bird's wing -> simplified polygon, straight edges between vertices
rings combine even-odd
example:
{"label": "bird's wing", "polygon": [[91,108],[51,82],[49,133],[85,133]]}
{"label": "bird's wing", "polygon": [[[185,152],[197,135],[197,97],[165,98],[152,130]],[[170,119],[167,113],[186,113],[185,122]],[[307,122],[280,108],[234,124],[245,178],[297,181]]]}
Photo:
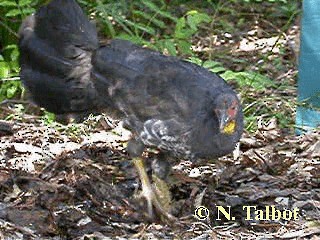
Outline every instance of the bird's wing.
{"label": "bird's wing", "polygon": [[122,40],[117,40],[103,48],[99,49],[93,59],[93,72],[98,76],[95,83],[97,90],[105,94],[108,93],[117,103],[119,108],[129,115],[134,114],[141,122],[150,118],[165,119],[177,118],[175,119],[185,119],[195,114],[200,111],[204,101],[210,101],[211,92],[214,87],[218,90],[219,85],[225,85],[224,81],[220,79],[216,82],[216,86],[213,85],[214,75],[199,67],[172,57],[166,57],[157,52],[142,48]]}
{"label": "bird's wing", "polygon": [[[190,63],[184,62],[178,59],[164,56],[157,52],[142,48],[123,40],[118,40],[98,50],[93,60],[93,72],[96,77],[94,83],[100,95],[109,94],[116,104],[118,108],[126,114],[132,127],[141,138],[146,145],[150,145],[169,150],[174,149],[186,152],[189,147],[186,145],[187,137],[190,133],[192,127],[197,127],[193,124],[204,111],[203,106],[208,106],[207,102],[211,102],[212,78],[213,75]],[[225,84],[223,81],[217,81],[217,85]]]}

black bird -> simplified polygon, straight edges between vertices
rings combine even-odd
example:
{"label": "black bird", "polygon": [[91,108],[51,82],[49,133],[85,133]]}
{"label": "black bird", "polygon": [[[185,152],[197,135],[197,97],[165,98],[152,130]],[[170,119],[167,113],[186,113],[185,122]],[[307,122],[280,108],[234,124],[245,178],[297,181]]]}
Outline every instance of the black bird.
{"label": "black bird", "polygon": [[[141,156],[145,146],[158,148],[164,155],[196,161],[201,158],[208,159],[225,155],[233,151],[243,131],[243,120],[242,109],[237,95],[227,83],[220,77],[197,65],[172,57],[164,56],[158,52],[143,48],[123,40],[114,40],[105,46],[99,46],[96,28],[89,21],[75,0],[54,0],[47,5],[40,8],[35,14],[28,17],[21,26],[19,47],[20,51],[21,78],[36,104],[56,114],[78,114],[94,112],[104,112],[115,115],[126,120],[126,124],[133,133],[133,138],[129,141],[127,151],[133,159],[142,183],[142,192],[148,203],[149,214],[152,215],[152,206],[162,215],[170,219],[174,219],[164,207],[147,174]],[[164,157],[158,174],[165,181],[168,170]]]}

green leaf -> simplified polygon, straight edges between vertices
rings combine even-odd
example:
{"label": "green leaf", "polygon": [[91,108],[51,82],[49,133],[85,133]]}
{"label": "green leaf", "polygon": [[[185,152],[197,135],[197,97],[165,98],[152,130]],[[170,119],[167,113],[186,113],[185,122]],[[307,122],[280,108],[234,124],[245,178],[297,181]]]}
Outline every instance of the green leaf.
{"label": "green leaf", "polygon": [[263,90],[269,87],[275,87],[275,85],[272,80],[258,73],[252,72],[234,72],[229,70],[222,74],[221,73],[221,77],[228,81],[229,80],[236,80],[242,88],[244,86],[249,86],[254,88],[257,90]]}
{"label": "green leaf", "polygon": [[170,55],[175,56],[177,55],[176,50],[176,49],[175,45],[173,41],[168,39],[169,40],[165,40],[164,42],[164,46],[168,51]]}
{"label": "green leaf", "polygon": [[57,116],[53,113],[46,111],[44,111],[44,115],[42,116],[42,120],[43,120],[45,124],[51,124],[55,121],[56,117]]}
{"label": "green leaf", "polygon": [[204,67],[206,68],[209,69],[217,67],[221,67],[222,66],[220,62],[213,61],[211,60],[207,60],[209,61],[205,61],[203,64],[203,68]]}
{"label": "green leaf", "polygon": [[5,7],[17,7],[17,4],[15,2],[11,1],[2,1],[1,3],[0,1],[0,6]]}
{"label": "green leaf", "polygon": [[15,61],[11,61],[9,64],[10,68],[10,72],[13,73],[18,73],[20,69],[20,66],[18,61],[17,60]]}
{"label": "green leaf", "polygon": [[143,24],[135,22],[131,22],[133,21],[127,19],[126,22],[127,24],[132,26],[142,31],[150,34],[151,35],[155,35],[156,32],[155,29],[149,26],[146,26]]}
{"label": "green leaf", "polygon": [[221,73],[226,71],[227,70],[223,67],[217,67],[209,69],[209,71],[213,72],[214,73]]}
{"label": "green leaf", "polygon": [[18,61],[19,55],[19,51],[17,47],[13,49],[10,55],[11,60],[14,61]]}
{"label": "green leaf", "polygon": [[176,24],[175,29],[175,35],[182,31],[182,29],[184,29],[186,25],[186,21],[184,17],[180,18],[179,18]]}
{"label": "green leaf", "polygon": [[14,17],[24,15],[29,15],[35,12],[35,9],[30,7],[24,7],[22,8],[17,8],[9,10],[5,15],[7,17]]}
{"label": "green leaf", "polygon": [[200,13],[196,10],[191,10],[187,12],[186,15],[192,15]]}
{"label": "green leaf", "polygon": [[175,38],[180,39],[190,39],[196,31],[195,31],[191,29],[183,29],[182,31],[178,32],[175,34]]}
{"label": "green leaf", "polygon": [[188,39],[194,34],[194,30],[193,30],[186,28],[186,21],[184,17],[181,18],[180,17],[176,25],[174,34],[174,38],[179,39]]}
{"label": "green leaf", "polygon": [[118,24],[129,34],[132,35],[134,35],[133,31],[131,31],[131,29],[127,26],[127,22],[126,19],[120,16],[113,16],[115,20],[117,23]]}
{"label": "green leaf", "polygon": [[191,29],[194,29],[192,30],[197,31],[198,25],[198,24],[193,17],[194,16],[188,16],[187,18],[187,22]]}
{"label": "green leaf", "polygon": [[193,29],[187,26],[186,23],[186,19],[184,17],[180,17],[182,18],[179,18],[175,28],[174,37],[174,38],[179,39],[190,39],[192,36],[196,31],[196,29]]}
{"label": "green leaf", "polygon": [[29,5],[33,2],[30,0],[19,0],[18,3],[20,7],[24,7]]}
{"label": "green leaf", "polygon": [[182,40],[178,40],[177,42],[177,46],[179,50],[181,53],[186,55],[189,54],[193,54],[192,50],[191,49],[192,46],[190,42],[188,41]]}
{"label": "green leaf", "polygon": [[204,61],[203,67],[207,68],[210,71],[216,73],[221,73],[226,71],[226,70],[222,65],[221,63],[214,61],[209,60],[205,62]]}
{"label": "green leaf", "polygon": [[17,92],[18,89],[17,84],[12,84],[7,90],[7,98],[11,98],[14,97]]}
{"label": "green leaf", "polygon": [[110,20],[106,18],[102,21],[106,24],[107,28],[107,33],[111,35],[110,36],[113,38],[114,37],[116,33],[115,34],[115,30]]}
{"label": "green leaf", "polygon": [[188,15],[187,18],[188,25],[191,26],[189,27],[195,31],[197,31],[199,24],[203,23],[201,22],[205,22],[207,23],[211,21],[211,19],[207,14],[201,13],[195,13],[197,14]]}
{"label": "green leaf", "polygon": [[133,13],[134,14],[147,20],[151,22],[158,27],[162,29],[165,29],[167,27],[166,24],[162,21],[156,18],[150,14],[147,13],[139,10],[134,10]]}
{"label": "green leaf", "polygon": [[10,69],[7,63],[5,62],[0,62],[0,78],[5,78],[9,76]]}
{"label": "green leaf", "polygon": [[155,12],[161,11],[160,10],[160,9],[157,5],[152,2],[148,0],[142,0],[142,3],[151,10]]}
{"label": "green leaf", "polygon": [[36,10],[34,8],[30,7],[23,7],[22,11],[20,12],[24,14],[22,15],[29,15],[33,14]]}
{"label": "green leaf", "polygon": [[107,27],[107,31],[104,31],[113,38],[115,37],[116,33],[112,23],[109,19],[109,14],[106,9],[102,2],[101,1],[97,1],[98,6],[97,4],[96,10],[102,14],[98,14],[98,15],[102,21]]}
{"label": "green leaf", "polygon": [[190,57],[186,60],[192,63],[196,64],[200,66],[202,66],[203,62],[200,58],[196,57]]}
{"label": "green leaf", "polygon": [[11,9],[13,10],[9,10],[5,15],[7,17],[14,17],[22,15],[21,11],[19,10],[21,9]]}
{"label": "green leaf", "polygon": [[166,11],[161,10],[159,7],[149,0],[142,0],[142,3],[152,11],[153,11],[162,16],[163,17],[167,18],[175,22],[177,21],[177,18],[175,17],[170,13]]}
{"label": "green leaf", "polygon": [[119,39],[127,40],[139,45],[145,45],[149,47],[154,49],[153,43],[152,45],[151,43],[146,41],[142,38],[139,36],[131,35],[126,33],[122,33],[118,35],[117,34],[116,38]]}
{"label": "green leaf", "polygon": [[9,50],[17,48],[17,45],[15,44],[10,44],[6,46],[5,45],[4,50]]}

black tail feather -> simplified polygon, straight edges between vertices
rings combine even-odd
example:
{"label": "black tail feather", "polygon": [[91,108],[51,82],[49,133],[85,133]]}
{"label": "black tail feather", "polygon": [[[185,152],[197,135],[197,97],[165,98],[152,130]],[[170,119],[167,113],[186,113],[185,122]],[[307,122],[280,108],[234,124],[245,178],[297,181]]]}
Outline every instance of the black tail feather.
{"label": "black tail feather", "polygon": [[98,47],[97,33],[95,28],[89,21],[82,11],[78,4],[73,0],[54,0],[42,8],[34,15],[27,18],[22,25],[19,32],[20,36],[19,46],[20,50],[21,79],[26,87],[30,92],[32,97],[36,104],[47,109],[47,110],[58,114],[91,111],[97,111],[103,101],[100,100],[91,80],[91,57],[93,53]]}

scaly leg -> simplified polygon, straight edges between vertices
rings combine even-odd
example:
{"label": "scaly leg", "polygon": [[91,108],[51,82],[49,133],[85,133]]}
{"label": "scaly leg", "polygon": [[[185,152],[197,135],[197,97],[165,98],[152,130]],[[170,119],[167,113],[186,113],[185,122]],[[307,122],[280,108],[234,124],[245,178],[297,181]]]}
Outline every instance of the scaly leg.
{"label": "scaly leg", "polygon": [[162,206],[165,211],[170,212],[171,206],[171,193],[167,184],[167,179],[171,168],[170,164],[167,159],[168,156],[162,152],[160,152],[157,157],[157,158],[153,160],[152,165],[152,177],[154,190]]}
{"label": "scaly leg", "polygon": [[[176,221],[176,218],[169,213],[166,209],[164,209],[163,205],[159,199],[159,197],[156,192],[155,192],[145,169],[144,162],[142,158],[140,157],[134,157],[133,160],[135,166],[138,171],[142,186],[142,193],[145,198],[146,198],[148,206],[148,212],[151,218],[152,216],[153,218],[153,210],[152,206],[154,206],[156,210],[160,215],[164,217],[170,221]],[[169,190],[167,187],[167,191],[169,192]],[[160,187],[160,191],[162,191],[161,189]]]}

